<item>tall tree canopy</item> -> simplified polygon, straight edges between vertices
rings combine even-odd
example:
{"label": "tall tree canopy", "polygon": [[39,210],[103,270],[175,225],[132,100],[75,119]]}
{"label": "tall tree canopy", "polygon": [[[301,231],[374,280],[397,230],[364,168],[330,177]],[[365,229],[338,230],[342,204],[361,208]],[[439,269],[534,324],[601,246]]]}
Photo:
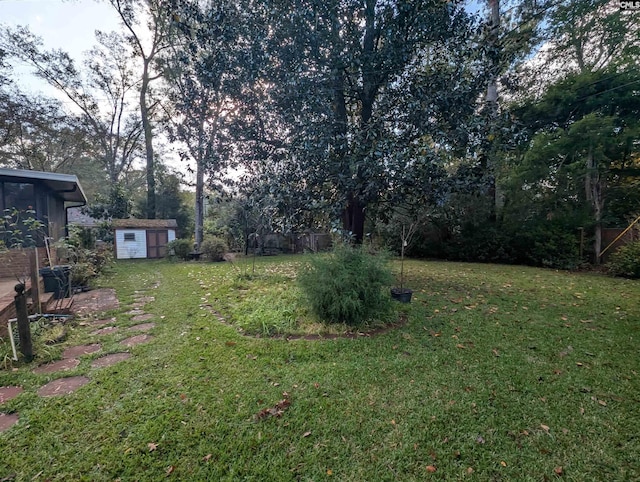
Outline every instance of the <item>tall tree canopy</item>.
{"label": "tall tree canopy", "polygon": [[261,77],[254,85],[254,93],[262,99],[253,116],[252,133],[259,154],[268,160],[258,169],[282,197],[294,192],[300,210],[316,208],[330,210],[342,218],[342,226],[359,241],[363,239],[366,213],[406,188],[418,189],[426,166],[432,164],[436,150],[464,144],[468,138],[465,121],[473,111],[480,91],[486,87],[472,20],[465,11],[452,3],[430,0],[407,1],[297,0],[292,3],[276,1],[261,11],[268,26],[262,45],[269,59],[261,69]]}

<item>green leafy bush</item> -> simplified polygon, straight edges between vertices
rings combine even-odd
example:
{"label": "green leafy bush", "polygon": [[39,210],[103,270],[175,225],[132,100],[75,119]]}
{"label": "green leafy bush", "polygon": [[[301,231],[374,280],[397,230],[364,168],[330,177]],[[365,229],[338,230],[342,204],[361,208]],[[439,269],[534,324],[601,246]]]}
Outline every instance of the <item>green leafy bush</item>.
{"label": "green leafy bush", "polygon": [[619,248],[611,257],[611,259],[608,265],[610,273],[616,276],[621,276],[631,278],[640,278],[640,241],[636,241]]}
{"label": "green leafy bush", "polygon": [[298,276],[300,285],[314,313],[323,321],[358,325],[366,321],[383,319],[391,313],[391,303],[388,288],[394,280],[386,256],[370,254],[365,249],[339,246],[331,254],[314,256]]}
{"label": "green leafy bush", "polygon": [[220,261],[224,260],[224,256],[228,251],[228,246],[226,242],[222,239],[217,237],[208,237],[201,243],[201,252],[211,261]]}
{"label": "green leafy bush", "polygon": [[192,251],[192,242],[188,239],[175,239],[167,244],[167,252],[166,256],[169,258],[177,257],[179,259],[184,260],[188,260]]}

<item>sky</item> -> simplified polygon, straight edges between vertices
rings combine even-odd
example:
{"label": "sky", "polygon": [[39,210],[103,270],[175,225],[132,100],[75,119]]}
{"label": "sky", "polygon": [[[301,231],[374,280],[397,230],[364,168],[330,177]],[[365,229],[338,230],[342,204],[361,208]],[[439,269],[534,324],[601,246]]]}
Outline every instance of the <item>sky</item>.
{"label": "sky", "polygon": [[[28,26],[33,33],[42,37],[47,48],[60,48],[68,52],[77,62],[81,61],[83,52],[89,50],[95,43],[94,30],[112,31],[119,28],[117,15],[110,5],[103,1],[91,0],[0,0],[0,24],[14,27],[18,25]],[[53,90],[31,76],[27,68],[16,66],[14,78],[22,89],[51,94]]]}

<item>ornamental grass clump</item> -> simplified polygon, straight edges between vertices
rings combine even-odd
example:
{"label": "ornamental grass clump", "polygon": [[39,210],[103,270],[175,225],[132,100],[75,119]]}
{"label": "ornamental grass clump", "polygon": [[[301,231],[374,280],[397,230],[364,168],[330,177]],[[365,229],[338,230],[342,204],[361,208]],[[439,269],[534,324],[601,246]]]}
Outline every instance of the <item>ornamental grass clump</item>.
{"label": "ornamental grass clump", "polygon": [[364,249],[345,246],[338,246],[330,254],[313,256],[298,277],[300,285],[314,314],[324,322],[333,323],[343,323],[354,326],[367,322],[382,320],[388,317],[392,309],[391,301],[388,294],[389,287],[394,280],[388,264],[388,258],[382,254],[371,254]]}

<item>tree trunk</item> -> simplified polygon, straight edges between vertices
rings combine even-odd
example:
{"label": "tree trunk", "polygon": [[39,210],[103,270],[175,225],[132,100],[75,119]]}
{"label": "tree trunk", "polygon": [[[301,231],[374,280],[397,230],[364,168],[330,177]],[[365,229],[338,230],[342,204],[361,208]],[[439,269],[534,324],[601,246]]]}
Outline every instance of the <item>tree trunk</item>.
{"label": "tree trunk", "polygon": [[156,192],[154,155],[153,144],[153,134],[149,110],[147,104],[147,96],[149,84],[149,60],[145,59],[144,64],[144,68],[140,93],[140,109],[145,141],[146,164],[147,200],[147,219],[155,219],[156,215]]}
{"label": "tree trunk", "polygon": [[347,231],[351,233],[356,243],[361,244],[364,238],[365,208],[357,198],[351,197],[348,202],[343,215],[343,228]]}
{"label": "tree trunk", "polygon": [[593,150],[590,148],[587,154],[587,160],[585,182],[585,192],[586,198],[591,204],[593,210],[594,228],[594,264],[599,265],[601,261],[600,254],[602,250],[602,217],[604,209],[604,193],[605,187],[604,182],[601,178],[597,168],[597,164],[594,158]]}
{"label": "tree trunk", "polygon": [[203,238],[204,208],[204,171],[201,160],[196,164],[196,180],[195,203],[195,247],[196,251],[199,251]]}

